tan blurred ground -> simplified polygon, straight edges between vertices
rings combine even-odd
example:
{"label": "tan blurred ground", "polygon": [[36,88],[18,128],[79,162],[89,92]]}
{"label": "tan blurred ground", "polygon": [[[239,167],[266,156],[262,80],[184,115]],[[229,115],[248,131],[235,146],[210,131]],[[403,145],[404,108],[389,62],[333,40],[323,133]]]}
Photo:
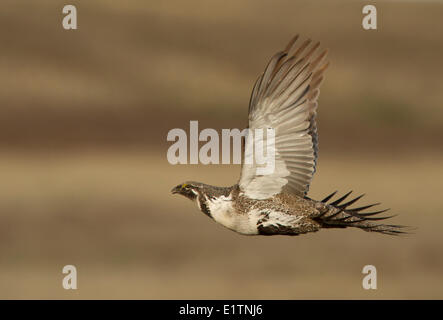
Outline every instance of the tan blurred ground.
{"label": "tan blurred ground", "polygon": [[[443,184],[442,109],[443,4],[378,1],[379,31],[362,31],[361,24],[363,1],[212,1],[114,2],[106,1],[78,2],[79,30],[66,32],[61,26],[63,1],[2,1],[0,13],[0,148],[0,298],[424,298],[443,298],[442,188]],[[396,239],[355,230],[327,230],[299,237],[246,237],[235,234],[210,221],[187,200],[168,194],[172,186],[189,179],[220,185],[234,184],[241,169],[237,166],[170,166],[166,159],[168,130],[177,127],[188,129],[189,120],[200,120],[200,127],[228,128],[245,126],[250,88],[271,55],[297,33],[317,39],[330,49],[331,66],[322,90],[319,109],[320,159],[310,196],[318,199],[335,190],[366,193],[366,203],[381,201],[397,215],[392,222],[419,227],[415,235]],[[74,292],[62,289],[62,266],[72,264],[78,267],[79,289]],[[378,271],[378,290],[366,291],[361,288],[362,269],[365,264],[374,264]]]}

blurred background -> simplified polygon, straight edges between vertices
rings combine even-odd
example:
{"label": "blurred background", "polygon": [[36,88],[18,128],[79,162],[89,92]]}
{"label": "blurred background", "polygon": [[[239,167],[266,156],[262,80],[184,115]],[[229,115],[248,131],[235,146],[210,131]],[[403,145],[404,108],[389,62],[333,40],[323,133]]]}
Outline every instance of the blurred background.
{"label": "blurred background", "polygon": [[[204,1],[200,0],[176,1],[29,1],[2,0],[0,15],[0,256],[0,298],[70,298],[201,299],[231,298],[296,299],[312,298],[327,299],[443,298],[442,188],[443,184],[442,111],[443,3],[435,1],[377,1],[378,30],[366,31],[361,27],[363,6],[373,1]],[[207,219],[189,200],[169,194],[171,187],[190,179],[217,185],[233,185],[241,172],[239,165],[170,165],[165,157],[170,144],[165,137],[171,128],[189,129],[189,120],[199,120],[199,128],[242,128],[246,125],[248,100],[254,82],[270,58],[297,33],[321,42],[323,47],[330,49],[330,64],[319,100],[319,124],[320,155],[318,169],[308,195],[319,200],[334,190],[367,193],[361,205],[380,201],[396,215],[391,222],[419,227],[414,236],[391,237],[354,230],[326,230],[299,237],[247,237],[236,234]],[[62,289],[62,267],[69,264],[78,267],[78,290]],[[68,3],[77,6],[78,30],[62,29],[62,7]],[[378,290],[362,289],[362,268],[371,263],[378,270]]]}

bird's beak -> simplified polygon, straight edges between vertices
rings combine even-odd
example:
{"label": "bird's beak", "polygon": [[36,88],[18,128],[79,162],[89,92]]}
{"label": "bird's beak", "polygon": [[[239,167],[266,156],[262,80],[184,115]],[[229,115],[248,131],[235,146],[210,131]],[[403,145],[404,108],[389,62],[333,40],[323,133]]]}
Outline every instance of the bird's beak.
{"label": "bird's beak", "polygon": [[171,191],[172,194],[179,193],[181,188],[181,185],[179,186],[174,187]]}

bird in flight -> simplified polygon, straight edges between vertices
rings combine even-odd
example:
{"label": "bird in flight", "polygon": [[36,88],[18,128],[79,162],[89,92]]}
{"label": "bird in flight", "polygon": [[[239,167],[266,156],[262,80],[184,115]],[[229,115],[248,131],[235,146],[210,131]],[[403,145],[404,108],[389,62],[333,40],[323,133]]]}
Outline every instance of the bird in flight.
{"label": "bird in flight", "polygon": [[[310,183],[315,172],[318,154],[318,142],[316,120],[317,104],[319,89],[329,62],[326,62],[327,50],[318,52],[320,42],[314,43],[309,39],[300,43],[296,35],[283,50],[273,56],[255,84],[250,98],[248,117],[248,130],[274,128],[275,167],[271,174],[257,174],[258,163],[242,163],[241,175],[238,183],[230,187],[218,187],[192,181],[182,183],[173,188],[171,192],[180,194],[195,202],[201,211],[213,220],[227,228],[244,235],[298,235],[318,231],[323,228],[340,228],[353,227],[368,231],[391,235],[406,233],[403,226],[380,223],[380,221],[391,217],[377,215],[387,210],[369,212],[365,210],[379,204],[374,204],[351,208],[362,196],[349,200],[350,192],[333,201],[336,191],[320,201],[313,200],[307,196]],[[252,138],[249,134],[243,146],[243,154],[245,146]]]}

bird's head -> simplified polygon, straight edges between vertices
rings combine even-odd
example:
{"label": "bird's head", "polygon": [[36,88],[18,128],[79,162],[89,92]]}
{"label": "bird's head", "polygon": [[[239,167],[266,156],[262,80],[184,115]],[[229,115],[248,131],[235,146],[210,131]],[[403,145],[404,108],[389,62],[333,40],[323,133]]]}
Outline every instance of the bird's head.
{"label": "bird's head", "polygon": [[191,200],[196,200],[196,199],[199,195],[203,184],[196,182],[190,181],[188,181],[178,185],[171,190],[172,194],[176,194],[177,193],[182,195],[186,197]]}

